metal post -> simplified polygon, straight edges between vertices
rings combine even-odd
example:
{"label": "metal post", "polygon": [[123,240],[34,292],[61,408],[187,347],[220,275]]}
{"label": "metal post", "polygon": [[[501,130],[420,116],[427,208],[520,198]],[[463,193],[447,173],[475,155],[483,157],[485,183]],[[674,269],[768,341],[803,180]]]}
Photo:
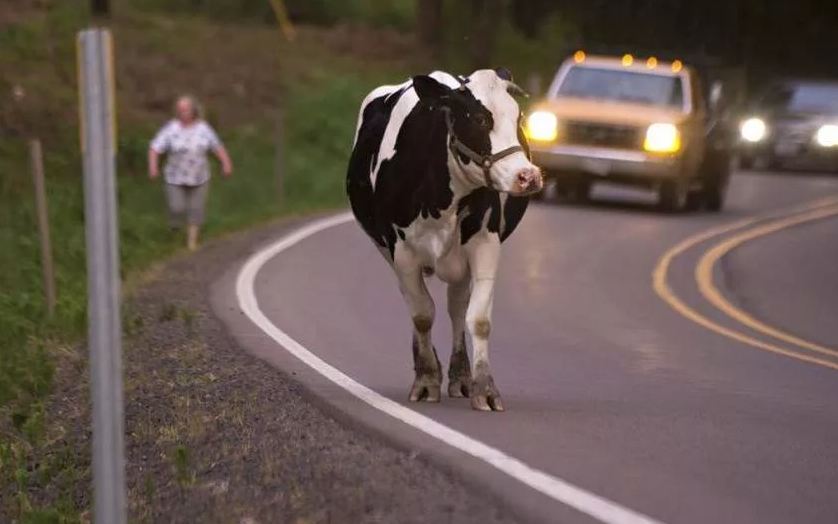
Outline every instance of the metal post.
{"label": "metal post", "polygon": [[40,244],[43,284],[48,316],[53,317],[56,303],[56,293],[49,224],[44,174],[42,146],[39,139],[32,139],[29,144],[30,150],[30,159],[33,179]]}
{"label": "metal post", "polygon": [[[285,140],[285,108],[286,100],[284,95],[287,91],[282,83],[278,91],[280,100],[277,105],[275,119],[275,176],[278,199],[279,204],[285,204],[285,161],[284,154],[285,150],[284,146]],[[296,37],[296,31],[290,20],[284,0],[269,0],[279,27],[282,34],[286,41],[293,42]]]}
{"label": "metal post", "polygon": [[115,169],[115,123],[113,85],[112,42],[109,30],[91,29],[80,33],[78,39],[80,99],[85,198],[85,214],[88,280],[88,325],[93,413],[93,454],[94,518],[96,523],[121,524],[126,521],[123,429],[123,401],[121,349],[120,287]]}

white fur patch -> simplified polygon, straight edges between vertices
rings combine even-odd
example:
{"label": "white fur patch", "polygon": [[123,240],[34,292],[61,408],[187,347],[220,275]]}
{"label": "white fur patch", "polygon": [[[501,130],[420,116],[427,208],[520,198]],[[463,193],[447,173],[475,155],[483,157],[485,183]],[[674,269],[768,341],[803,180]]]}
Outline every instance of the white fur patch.
{"label": "white fur patch", "polygon": [[[469,77],[468,87],[474,95],[492,114],[494,121],[494,127],[490,133],[490,139],[492,154],[514,146],[521,145],[518,140],[518,120],[520,113],[520,107],[513,97],[507,92],[507,83],[492,70],[478,70]],[[497,189],[504,191],[509,191],[513,188],[517,174],[523,170],[534,167],[523,152],[519,152],[501,159],[491,168],[490,175]]]}

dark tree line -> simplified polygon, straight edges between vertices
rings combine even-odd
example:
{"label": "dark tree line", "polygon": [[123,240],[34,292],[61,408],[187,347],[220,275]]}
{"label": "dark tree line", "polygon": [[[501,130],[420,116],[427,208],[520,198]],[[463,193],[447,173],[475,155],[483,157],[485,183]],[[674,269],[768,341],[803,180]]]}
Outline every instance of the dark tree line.
{"label": "dark tree line", "polygon": [[810,74],[835,75],[834,65],[838,52],[838,38],[834,38],[838,25],[838,3],[834,0],[728,0],[723,2],[679,0],[510,0],[510,14],[516,25],[528,36],[538,37],[543,21],[552,15],[562,16],[577,28],[579,38],[575,46],[608,51],[627,50],[647,51],[713,60],[730,65],[744,65],[759,70],[787,72],[791,74]]}
{"label": "dark tree line", "polygon": [[[692,60],[747,68],[761,74],[815,75],[832,76],[838,75],[835,65],[838,55],[838,0],[480,0],[416,0],[417,26],[423,42],[430,46],[439,45],[442,28],[451,23],[470,32],[470,55],[475,66],[490,64],[499,22],[506,17],[523,35],[538,40],[550,26],[546,22],[556,15],[573,28],[576,36],[567,42],[565,53],[577,48],[606,53],[630,52],[675,56]],[[443,20],[444,6],[461,3],[469,6],[469,15],[462,20]]]}
{"label": "dark tree line", "polygon": [[105,16],[110,13],[110,0],[91,0],[91,7],[92,13],[96,15]]}
{"label": "dark tree line", "polygon": [[447,23],[456,28],[456,32],[467,36],[466,47],[470,60],[475,68],[490,65],[497,39],[497,33],[503,20],[507,16],[509,4],[506,0],[453,0],[462,2],[458,20],[445,20],[445,0],[416,0],[416,30],[420,41],[437,57],[443,54],[446,36],[444,29]]}

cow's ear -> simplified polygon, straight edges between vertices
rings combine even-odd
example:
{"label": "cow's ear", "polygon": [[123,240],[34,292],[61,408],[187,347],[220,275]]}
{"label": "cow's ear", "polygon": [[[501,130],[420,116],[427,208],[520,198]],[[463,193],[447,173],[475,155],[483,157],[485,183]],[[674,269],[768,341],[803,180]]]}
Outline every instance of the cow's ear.
{"label": "cow's ear", "polygon": [[422,75],[416,76],[412,79],[414,89],[421,100],[436,101],[446,98],[450,94],[451,90],[449,87],[426,75]]}
{"label": "cow's ear", "polygon": [[496,74],[503,80],[510,81],[514,81],[512,73],[508,68],[500,67],[495,69]]}

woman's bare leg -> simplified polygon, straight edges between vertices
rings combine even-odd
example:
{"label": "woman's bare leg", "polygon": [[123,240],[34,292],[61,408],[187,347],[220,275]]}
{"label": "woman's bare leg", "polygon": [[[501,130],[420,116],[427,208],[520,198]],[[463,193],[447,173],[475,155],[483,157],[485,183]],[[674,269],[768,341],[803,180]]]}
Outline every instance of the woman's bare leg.
{"label": "woman's bare leg", "polygon": [[187,247],[190,251],[194,251],[198,248],[199,229],[199,225],[187,225]]}

